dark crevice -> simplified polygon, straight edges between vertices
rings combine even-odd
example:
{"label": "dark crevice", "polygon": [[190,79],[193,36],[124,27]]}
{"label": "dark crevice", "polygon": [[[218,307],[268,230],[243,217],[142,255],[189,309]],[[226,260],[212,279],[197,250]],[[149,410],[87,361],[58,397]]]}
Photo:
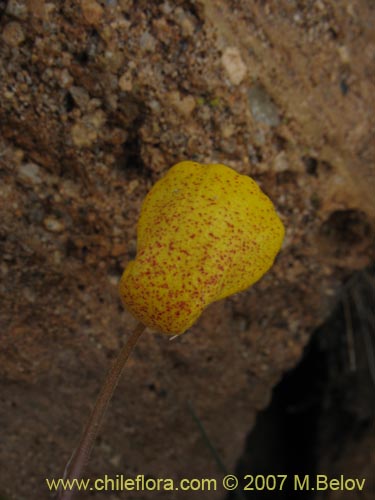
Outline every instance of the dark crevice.
{"label": "dark crevice", "polygon": [[[296,369],[285,375],[283,379],[274,390],[272,401],[268,408],[259,414],[256,425],[248,437],[246,444],[246,450],[239,463],[236,472],[237,478],[243,478],[247,475],[257,476],[280,475],[288,475],[282,491],[277,491],[277,500],[292,499],[296,497],[292,488],[291,479],[296,473],[302,477],[306,474],[316,474],[316,458],[313,451],[315,442],[317,438],[317,418],[321,409],[323,382],[326,376],[325,371],[324,353],[320,349],[315,336],[307,349],[303,359]],[[275,491],[248,491],[248,497],[254,499],[275,498]],[[234,494],[229,494],[226,500],[236,500]],[[242,482],[242,489],[249,483],[249,479]],[[304,498],[314,498],[308,493]],[[320,377],[314,376],[318,372]]]}
{"label": "dark crevice", "polygon": [[2,20],[3,16],[6,11],[8,3],[9,3],[8,0],[0,0],[0,21]]}
{"label": "dark crevice", "polygon": [[79,52],[75,54],[74,53],[75,58],[79,64],[80,63],[82,66],[86,66],[88,64],[89,60],[89,56],[88,51],[84,50],[83,50]]}
{"label": "dark crevice", "polygon": [[76,106],[75,102],[70,92],[69,91],[65,94],[64,101],[64,105],[65,109],[68,113],[72,111]]}
{"label": "dark crevice", "polygon": [[[375,295],[374,267],[355,274],[347,283],[330,318],[314,334],[299,365],[285,376],[275,388],[270,406],[259,414],[254,428],[248,436],[244,452],[235,471],[236,476],[242,480],[242,489],[250,481],[242,479],[247,475],[288,475],[282,491],[244,491],[244,497],[254,500],[273,498],[280,500],[298,498],[309,499],[321,498],[316,491],[314,480],[319,473],[335,479],[345,472],[351,471],[351,477],[363,477],[363,468],[355,470],[360,460],[366,465],[366,455],[369,451],[375,413],[375,317],[373,310]],[[295,475],[303,481],[305,475],[309,475],[311,488],[300,491],[295,486]],[[237,498],[234,493],[229,493],[225,500],[233,500]]]}
{"label": "dark crevice", "polygon": [[371,225],[366,214],[359,210],[352,210],[339,210],[332,212],[327,220],[321,225],[321,233],[327,238],[343,246],[351,247],[360,243],[371,235]]}
{"label": "dark crevice", "polygon": [[128,136],[126,141],[121,145],[121,149],[117,155],[116,168],[121,172],[127,180],[137,177],[152,178],[152,171],[149,166],[144,163],[142,156],[142,145],[141,128],[146,118],[146,110],[143,101],[133,94],[126,93],[122,93],[120,97],[117,117],[113,117],[112,125],[126,130]]}
{"label": "dark crevice", "polygon": [[312,176],[317,177],[318,173],[318,163],[317,158],[304,156],[302,160],[305,166],[306,173]]}
{"label": "dark crevice", "polygon": [[133,173],[139,176],[148,175],[148,170],[144,163],[142,159],[141,152],[141,141],[138,135],[134,135],[123,144],[123,154],[118,164],[118,168],[125,173],[127,177],[131,177]]}

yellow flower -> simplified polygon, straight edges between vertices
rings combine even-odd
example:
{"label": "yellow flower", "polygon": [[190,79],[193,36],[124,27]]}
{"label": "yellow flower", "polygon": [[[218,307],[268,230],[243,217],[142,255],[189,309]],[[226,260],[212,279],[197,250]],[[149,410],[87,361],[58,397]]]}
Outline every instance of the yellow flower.
{"label": "yellow flower", "polygon": [[270,200],[252,179],[221,164],[202,165],[188,160],[175,165],[153,187],[144,200],[138,225],[138,249],[136,259],[128,264],[120,281],[120,294],[125,305],[139,321],[148,326],[168,334],[181,334],[192,325],[209,304],[247,288],[261,278],[272,265],[276,255],[280,249],[284,235],[284,228]]}

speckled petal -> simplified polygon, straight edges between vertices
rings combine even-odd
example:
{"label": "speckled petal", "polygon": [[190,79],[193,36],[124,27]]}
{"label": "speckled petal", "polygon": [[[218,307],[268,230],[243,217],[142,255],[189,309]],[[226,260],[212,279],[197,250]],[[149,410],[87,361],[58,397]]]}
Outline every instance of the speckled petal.
{"label": "speckled petal", "polygon": [[258,280],[271,266],[281,246],[284,234],[284,228],[271,202],[252,179],[220,164],[203,165],[186,160],[173,166],[164,177],[155,184],[144,200],[138,225],[138,249],[136,259],[128,264],[120,283],[120,293],[125,305],[137,319],[146,325],[168,334],[182,333],[191,326],[210,303],[247,288]]}

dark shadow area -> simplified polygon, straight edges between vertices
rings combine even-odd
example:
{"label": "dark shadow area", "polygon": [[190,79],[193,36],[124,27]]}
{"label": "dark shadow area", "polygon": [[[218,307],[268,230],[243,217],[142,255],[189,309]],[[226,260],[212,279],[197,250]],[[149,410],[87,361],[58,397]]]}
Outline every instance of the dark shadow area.
{"label": "dark shadow area", "polygon": [[[236,476],[242,479],[242,489],[253,488],[244,491],[244,498],[259,499],[277,498],[278,500],[299,498],[308,499],[318,499],[331,498],[328,491],[316,490],[316,474],[326,475],[330,478],[339,478],[343,473],[347,477],[366,477],[366,489],[369,493],[373,487],[374,476],[370,468],[371,461],[370,452],[374,434],[375,400],[375,288],[374,267],[353,275],[343,288],[336,307],[331,316],[314,334],[299,365],[292,371],[286,374],[280,383],[275,387],[269,407],[259,414],[253,431],[249,434],[244,452],[235,471]],[[341,498],[371,498],[359,491],[346,491]],[[225,500],[233,500],[237,498],[234,492],[228,494]],[[281,491],[279,489],[282,479],[279,475],[287,475]],[[267,483],[255,476],[269,476]],[[306,474],[310,478],[304,483]]]}

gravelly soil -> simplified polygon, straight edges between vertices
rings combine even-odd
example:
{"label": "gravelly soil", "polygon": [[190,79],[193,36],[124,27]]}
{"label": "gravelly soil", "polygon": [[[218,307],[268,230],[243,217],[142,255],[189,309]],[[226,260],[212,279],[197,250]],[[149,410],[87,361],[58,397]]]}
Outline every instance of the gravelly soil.
{"label": "gravelly soil", "polygon": [[[313,329],[327,316],[346,277],[373,261],[375,217],[374,190],[375,71],[374,6],[370,1],[262,2],[215,0],[163,2],[86,0],[59,2],[10,0],[2,3],[0,26],[0,202],[1,400],[0,495],[7,500],[48,498],[43,478],[61,475],[108,365],[134,321],[118,301],[117,283],[123,267],[135,254],[136,221],[142,199],[150,187],[172,164],[183,159],[224,163],[255,178],[274,202],[288,230],[282,251],[272,271],[252,289],[210,307],[189,333],[171,342],[161,335],[148,333],[140,342],[116,394],[88,471],[89,476],[146,474],[155,477],[222,477],[191,413],[193,407],[228,469],[233,467],[257,412],[269,403],[271,389],[285,371],[297,363]],[[189,498],[178,492],[136,494],[134,498]],[[224,491],[200,493],[200,498],[221,498]],[[118,492],[108,498],[124,498]]]}

